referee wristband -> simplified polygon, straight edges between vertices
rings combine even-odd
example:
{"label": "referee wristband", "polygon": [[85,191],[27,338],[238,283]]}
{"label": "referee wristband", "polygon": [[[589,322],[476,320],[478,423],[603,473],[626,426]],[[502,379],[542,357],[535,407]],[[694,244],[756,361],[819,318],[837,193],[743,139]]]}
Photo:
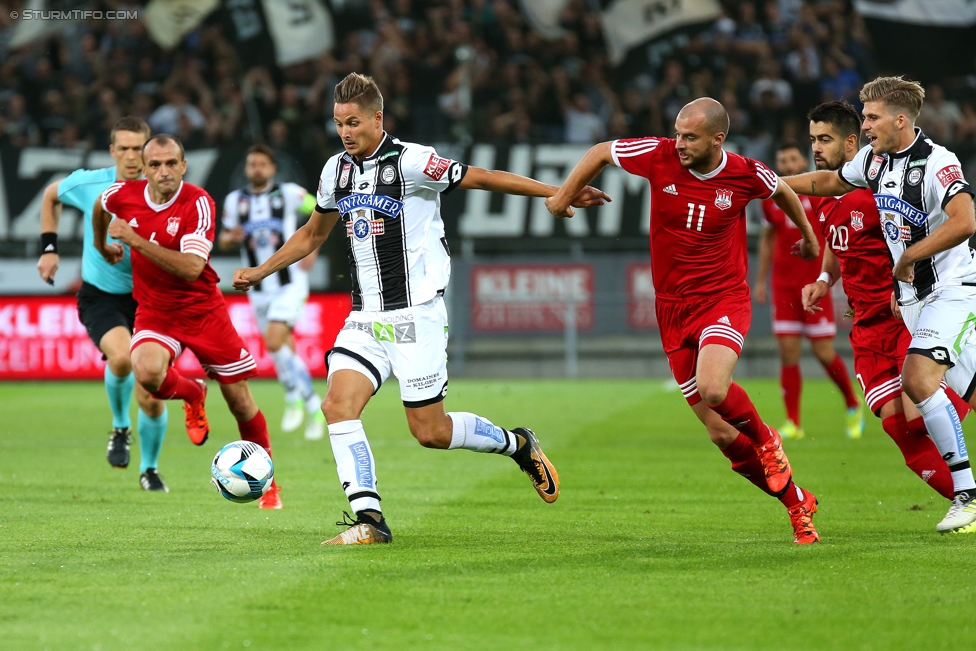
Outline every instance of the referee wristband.
{"label": "referee wristband", "polygon": [[42,254],[52,253],[57,254],[58,252],[57,239],[58,237],[56,232],[46,232],[41,234],[41,238],[40,236],[41,244]]}
{"label": "referee wristband", "polygon": [[829,286],[833,286],[833,279],[831,274],[827,272],[822,272],[817,280],[825,283]]}

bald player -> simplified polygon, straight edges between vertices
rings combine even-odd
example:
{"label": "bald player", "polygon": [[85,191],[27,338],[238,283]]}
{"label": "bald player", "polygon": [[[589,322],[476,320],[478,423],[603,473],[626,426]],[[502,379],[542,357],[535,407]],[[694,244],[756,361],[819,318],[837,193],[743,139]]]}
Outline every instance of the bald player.
{"label": "bald player", "polygon": [[746,392],[731,379],[751,322],[750,290],[746,281],[747,257],[744,208],[751,199],[772,199],[796,226],[802,239],[800,254],[809,261],[820,255],[818,241],[796,194],[762,163],[723,150],[730,119],[721,103],[706,97],[685,105],[676,118],[674,139],[650,137],[618,140],[593,146],[546,205],[554,216],[572,216],[571,199],[609,163],[651,181],[651,264],[662,343],[675,378],[691,408],[706,427],[710,438],[732,463],[732,469],[784,504],[788,511],[797,545],[820,541],[812,519],[818,501],[813,494],[795,485],[779,433],[764,423]]}

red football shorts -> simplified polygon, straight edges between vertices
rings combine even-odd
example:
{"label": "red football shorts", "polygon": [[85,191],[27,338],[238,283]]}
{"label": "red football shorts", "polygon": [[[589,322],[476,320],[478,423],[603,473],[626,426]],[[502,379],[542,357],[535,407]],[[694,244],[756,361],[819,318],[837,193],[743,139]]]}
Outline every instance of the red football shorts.
{"label": "red football shorts", "polygon": [[813,315],[804,310],[802,304],[802,288],[778,288],[774,287],[772,293],[772,309],[773,331],[776,336],[805,336],[809,339],[832,338],[836,335],[836,326],[834,318],[834,308],[830,292],[819,301],[818,305],[824,310]]}
{"label": "red football shorts", "polygon": [[912,336],[903,322],[890,314],[880,314],[865,321],[854,324],[850,336],[854,357],[854,367],[856,376],[865,396],[865,401],[873,413],[878,415],[881,407],[893,398],[897,398],[902,392],[901,371]]}
{"label": "red football shorts", "polygon": [[198,359],[209,377],[224,384],[231,384],[248,378],[256,374],[256,363],[233,325],[225,306],[221,306],[199,316],[187,317],[176,314],[161,314],[138,308],[136,312],[134,334],[131,342],[130,351],[147,342],[158,343],[171,352],[171,365],[178,358],[184,348],[191,350]]}
{"label": "red football shorts", "polygon": [[710,296],[677,300],[665,299],[659,296],[656,300],[656,311],[664,350],[667,356],[673,375],[690,406],[702,401],[696,384],[696,368],[699,349],[708,344],[724,345],[740,356],[745,337],[751,325],[751,303],[747,287],[740,290]]}

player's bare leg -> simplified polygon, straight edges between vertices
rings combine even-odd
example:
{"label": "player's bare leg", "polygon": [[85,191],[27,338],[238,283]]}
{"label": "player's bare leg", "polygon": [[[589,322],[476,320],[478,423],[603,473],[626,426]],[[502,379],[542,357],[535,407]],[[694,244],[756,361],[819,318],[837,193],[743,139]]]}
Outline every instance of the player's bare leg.
{"label": "player's bare leg", "polygon": [[729,347],[718,344],[707,344],[700,349],[696,369],[696,376],[699,393],[706,404],[720,415],[724,421],[747,436],[755,447],[763,464],[765,476],[770,489],[776,494],[787,488],[791,478],[791,468],[782,446],[779,434],[763,422],[745,391],[738,385],[732,382],[732,376],[738,357],[737,353]]}
{"label": "player's bare leg", "polygon": [[765,493],[778,498],[787,509],[794,531],[794,543],[805,544],[819,541],[819,537],[811,518],[816,511],[817,500],[813,494],[796,486],[792,481],[778,494],[771,491],[765,478],[763,465],[754,447],[748,438],[723,420],[720,416],[703,402],[699,402],[691,406],[693,411],[706,428],[710,439],[731,462],[733,471],[747,479]]}
{"label": "player's bare leg", "polygon": [[501,454],[512,458],[530,479],[541,498],[549,504],[557,500],[559,491],[559,481],[558,472],[542,450],[537,438],[532,430],[522,427],[507,430],[497,426],[483,417],[467,412],[445,412],[443,401],[422,407],[405,409],[410,430],[419,443],[425,447],[441,449],[467,449],[477,452]]}
{"label": "player's bare leg", "polygon": [[[261,445],[271,458],[272,451],[268,429],[265,417],[258,407],[254,399],[246,379],[231,383],[219,382],[220,391],[231,412],[238,424],[238,428],[242,439]],[[274,479],[271,487],[259,501],[259,507],[265,509],[282,509],[282,504],[277,479]]]}
{"label": "player's bare leg", "polygon": [[160,400],[180,399],[184,401],[185,425],[188,436],[195,445],[201,445],[208,439],[209,427],[205,410],[206,392],[206,383],[201,380],[191,380],[183,376],[170,363],[172,355],[169,349],[154,341],[144,341],[132,350],[131,358],[136,381],[154,397]]}
{"label": "player's bare leg", "polygon": [[831,337],[819,337],[811,339],[811,347],[815,356],[821,364],[830,378],[841,392],[845,402],[847,437],[853,439],[861,439],[864,428],[863,410],[860,401],[854,392],[848,371],[843,359],[836,351]]}
{"label": "player's bare leg", "polygon": [[952,501],[954,495],[953,484],[950,472],[946,463],[928,434],[923,421],[915,406],[904,393],[885,402],[878,411],[884,431],[891,437],[903,455],[906,465],[921,479],[942,496]]}
{"label": "player's bare leg", "polygon": [[113,420],[107,451],[107,459],[110,465],[117,468],[125,468],[129,465],[131,437],[131,422],[129,411],[133,389],[135,383],[129,356],[130,333],[127,327],[119,325],[111,329],[102,336],[99,342],[99,348],[106,358],[106,366],[104,372],[104,382]]}
{"label": "player's bare leg", "polygon": [[285,406],[280,427],[285,433],[294,431],[301,425],[307,414],[305,433],[306,440],[318,440],[324,437],[325,421],[320,408],[321,400],[314,389],[309,371],[304,361],[296,352],[292,329],[287,323],[272,320],[268,322],[264,335],[265,346],[274,361],[277,377],[285,389]]}
{"label": "player's bare leg", "polygon": [[804,435],[801,420],[800,411],[802,384],[802,377],[799,364],[802,348],[802,338],[797,335],[777,335],[776,339],[779,350],[781,366],[780,382],[787,419],[779,430],[782,436],[789,439],[801,439]]}
{"label": "player's bare leg", "polygon": [[940,384],[948,367],[918,353],[908,353],[903,368],[902,379],[904,391],[915,404],[922,416],[929,434],[947,463],[952,476],[954,492],[953,502],[946,516],[937,526],[937,531],[945,533],[967,529],[976,522],[976,483],[973,478],[960,420],[956,411]]}
{"label": "player's bare leg", "polygon": [[371,379],[358,371],[343,369],[335,372],[330,376],[328,389],[322,404],[322,411],[328,424],[329,438],[333,451],[340,483],[350,503],[355,519],[344,513],[344,520],[335,524],[348,527],[338,535],[321,543],[325,545],[391,543],[392,535],[383,517],[376,485],[375,461],[360,418],[363,410],[376,389]]}

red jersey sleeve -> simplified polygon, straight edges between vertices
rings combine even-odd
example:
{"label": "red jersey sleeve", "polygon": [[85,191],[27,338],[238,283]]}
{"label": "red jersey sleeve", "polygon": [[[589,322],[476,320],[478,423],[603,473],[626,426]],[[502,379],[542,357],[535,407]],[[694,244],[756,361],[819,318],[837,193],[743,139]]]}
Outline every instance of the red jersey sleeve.
{"label": "red jersey sleeve", "polygon": [[770,199],[766,199],[761,202],[762,215],[761,219],[763,226],[767,228],[774,228],[776,225],[776,212],[777,208],[774,202]]}
{"label": "red jersey sleeve", "polygon": [[184,253],[191,253],[208,260],[212,249],[215,235],[215,221],[213,217],[215,213],[215,204],[212,198],[204,192],[194,200],[193,208],[187,210],[187,217],[183,235],[180,241],[180,251]]}
{"label": "red jersey sleeve", "polygon": [[615,165],[634,175],[650,178],[650,169],[654,154],[663,139],[651,137],[644,138],[622,139],[611,141],[611,154]]}
{"label": "red jersey sleeve", "polygon": [[752,190],[753,194],[751,198],[770,199],[777,188],[779,180],[777,175],[764,164],[762,162],[752,159],[747,159],[755,171],[753,178]]}
{"label": "red jersey sleeve", "polygon": [[101,203],[104,210],[115,217],[120,207],[120,203],[116,196],[120,189],[121,190],[125,183],[124,181],[119,181],[109,186],[101,195]]}

